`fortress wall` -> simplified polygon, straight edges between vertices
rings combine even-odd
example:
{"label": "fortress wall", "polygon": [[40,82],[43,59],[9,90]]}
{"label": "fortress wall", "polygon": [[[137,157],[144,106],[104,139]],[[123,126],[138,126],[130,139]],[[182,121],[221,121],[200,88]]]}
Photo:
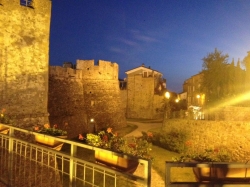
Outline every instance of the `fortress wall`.
{"label": "fortress wall", "polygon": [[147,77],[145,78],[140,75],[132,75],[128,76],[128,83],[127,88],[128,94],[128,98],[132,98],[127,101],[127,117],[130,118],[138,118],[149,119],[158,118],[158,114],[156,114],[156,108],[160,106],[155,102],[159,101],[159,98],[154,95],[155,81],[156,77]]}
{"label": "fortress wall", "polygon": [[16,117],[17,121],[16,122],[21,126],[29,126],[32,124],[43,124],[48,122],[47,102],[48,100],[48,65],[50,24],[51,10],[51,0],[34,0],[34,8],[25,7],[20,5],[20,0],[1,0],[2,6],[0,6],[0,17],[1,21],[0,26],[0,102],[0,108],[5,108],[7,113]]}
{"label": "fortress wall", "polygon": [[101,79],[110,80],[114,80],[118,79],[118,76],[119,68],[117,63],[113,63],[108,61],[99,60],[97,65],[94,64],[94,60],[77,60],[76,65],[76,69],[81,69],[83,73],[83,78],[86,79]]}
{"label": "fortress wall", "polygon": [[50,66],[49,68],[49,72],[50,76],[56,76],[58,78],[63,78],[61,79],[70,78],[74,78],[75,80],[80,79],[82,79],[82,71],[80,70],[69,68],[65,68],[58,66]]}
{"label": "fortress wall", "polygon": [[[59,67],[57,66],[51,66],[49,73],[49,104],[50,122],[59,125],[59,127],[63,127],[66,122],[69,128],[69,136],[74,137],[83,132],[89,132],[93,130],[93,125],[96,125],[97,130],[108,127],[118,128],[126,125],[125,112],[121,98],[118,78],[113,75],[118,75],[118,66],[114,63],[102,61],[96,67],[93,60],[78,60],[77,69]],[[91,117],[95,119],[95,123],[91,125],[90,121]]]}

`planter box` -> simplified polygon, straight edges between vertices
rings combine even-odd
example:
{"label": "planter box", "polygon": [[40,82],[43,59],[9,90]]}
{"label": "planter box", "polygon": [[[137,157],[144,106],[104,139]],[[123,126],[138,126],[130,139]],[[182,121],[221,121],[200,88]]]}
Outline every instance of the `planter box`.
{"label": "planter box", "polygon": [[202,168],[193,168],[193,171],[195,175],[197,181],[200,182],[218,181],[227,182],[239,182],[250,181],[250,168],[236,168],[220,167],[212,166],[214,167]]}
{"label": "planter box", "polygon": [[134,173],[138,166],[138,161],[125,158],[119,156],[112,152],[100,151],[95,151],[95,158],[97,162],[104,164],[110,167],[112,167],[116,169],[120,170],[124,172]]}
{"label": "planter box", "polygon": [[[198,186],[232,186],[236,187],[241,186],[250,186],[250,163],[246,163],[216,162],[180,162],[166,161],[166,173],[165,182],[166,186],[193,186],[191,187]],[[183,182],[181,181],[177,181],[171,182],[171,173],[172,168],[191,168],[192,168],[198,182],[188,181]]]}
{"label": "planter box", "polygon": [[[54,149],[60,151],[64,143],[63,143],[60,141],[59,141],[52,136],[50,136],[43,134],[36,134],[35,137],[35,141],[40,144]],[[56,136],[57,138],[61,138],[65,139],[68,137],[66,136]]]}
{"label": "planter box", "polygon": [[3,126],[5,125],[0,123],[0,133],[3,134],[8,134],[9,130],[9,128],[5,126]]}

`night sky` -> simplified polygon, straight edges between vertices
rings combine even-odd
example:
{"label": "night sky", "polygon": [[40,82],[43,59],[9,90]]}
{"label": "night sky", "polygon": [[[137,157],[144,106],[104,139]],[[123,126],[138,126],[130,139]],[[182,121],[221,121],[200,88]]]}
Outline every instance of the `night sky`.
{"label": "night sky", "polygon": [[119,78],[126,78],[125,72],[143,64],[163,73],[163,77],[167,79],[167,88],[172,91],[181,92],[183,82],[191,76],[199,73],[202,69],[202,58],[206,56],[216,48],[229,56],[229,62],[231,63],[233,57],[236,63],[239,57],[242,61],[250,49],[250,0],[142,0],[52,0],[52,11],[50,41],[50,65],[55,65],[62,66],[63,62],[71,62],[75,64],[77,59],[86,59],[103,60],[115,62],[119,65]]}

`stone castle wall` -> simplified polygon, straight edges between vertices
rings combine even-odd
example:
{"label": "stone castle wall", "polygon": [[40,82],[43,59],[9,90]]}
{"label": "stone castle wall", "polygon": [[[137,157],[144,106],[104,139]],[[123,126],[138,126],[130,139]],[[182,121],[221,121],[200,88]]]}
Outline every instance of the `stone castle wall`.
{"label": "stone castle wall", "polygon": [[2,0],[0,8],[0,89],[0,108],[5,108],[7,113],[16,117],[16,123],[22,127],[37,124],[43,124],[48,122],[47,102],[48,100],[48,66],[49,44],[50,27],[51,7],[51,0],[33,0],[33,8],[20,5],[20,0]]}
{"label": "stone castle wall", "polygon": [[246,162],[250,159],[250,135],[249,137],[250,131],[250,125],[249,121],[217,121],[195,120],[182,120],[169,120],[166,125],[168,130],[176,130],[176,131],[180,130],[186,133],[189,137],[188,141],[193,150],[200,151],[212,148],[212,149],[217,148],[219,149],[225,147],[232,153],[234,160]]}
{"label": "stone castle wall", "polygon": [[85,79],[94,80],[92,79],[109,80],[118,80],[118,77],[119,67],[117,63],[113,63],[108,61],[100,60],[99,60],[97,65],[96,66],[94,60],[77,60],[76,65],[76,69],[81,69],[82,71],[83,78]]}
{"label": "stone castle wall", "polygon": [[127,101],[127,117],[130,118],[154,119],[161,118],[162,114],[159,109],[162,106],[163,96],[157,95],[154,93],[156,85],[158,82],[155,77],[142,77],[140,74],[136,75],[128,76],[127,79],[128,84],[127,87],[127,98],[129,98]]}
{"label": "stone castle wall", "polygon": [[[58,67],[59,66],[50,66],[49,77],[49,106],[50,120],[51,124],[57,124],[63,128],[65,123],[68,124],[69,137],[74,137],[83,132],[92,132],[95,125],[96,130],[100,130],[103,128],[111,127],[115,129],[126,125],[125,113],[122,102],[119,88],[118,73],[118,64],[105,61],[99,61],[99,65],[94,65],[94,61],[77,60],[76,67],[77,69]],[[94,118],[95,122],[90,124],[90,118]]]}

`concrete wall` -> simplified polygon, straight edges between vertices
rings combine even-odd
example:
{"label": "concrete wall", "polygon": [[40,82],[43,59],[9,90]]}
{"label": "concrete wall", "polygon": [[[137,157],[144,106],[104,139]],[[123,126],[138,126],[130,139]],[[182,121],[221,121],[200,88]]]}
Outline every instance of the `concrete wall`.
{"label": "concrete wall", "polygon": [[189,142],[191,143],[190,148],[198,152],[198,151],[203,150],[209,148],[214,148],[227,147],[233,155],[234,160],[246,162],[250,159],[250,122],[244,121],[212,121],[190,120],[169,120],[166,125],[166,130],[180,129],[185,132],[189,135]]}
{"label": "concrete wall", "polygon": [[16,123],[22,127],[37,124],[43,124],[48,122],[47,101],[48,103],[48,64],[50,23],[51,11],[51,0],[34,0],[34,8],[25,7],[20,5],[20,0],[1,0],[2,6],[0,6],[0,87],[0,108],[5,108],[7,113],[17,118]]}

